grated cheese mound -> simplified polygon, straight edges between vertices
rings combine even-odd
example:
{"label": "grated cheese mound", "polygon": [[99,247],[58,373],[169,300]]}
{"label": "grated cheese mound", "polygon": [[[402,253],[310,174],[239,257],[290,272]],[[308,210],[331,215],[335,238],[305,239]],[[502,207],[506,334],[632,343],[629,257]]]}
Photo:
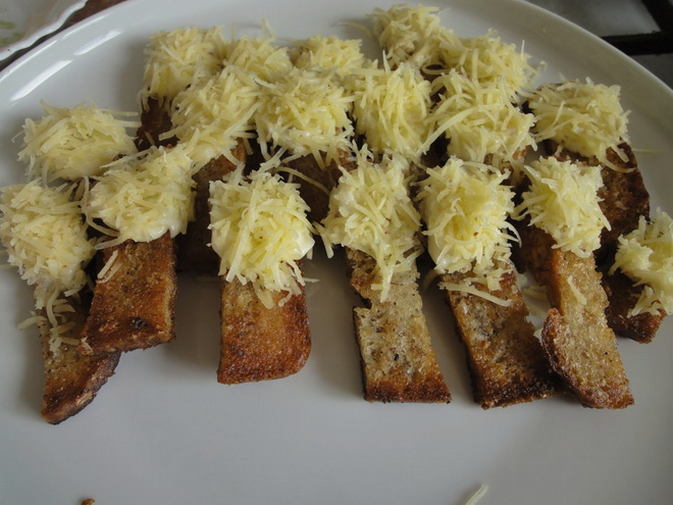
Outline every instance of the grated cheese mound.
{"label": "grated cheese mound", "polygon": [[239,161],[231,154],[239,139],[251,137],[249,131],[254,128],[252,117],[257,107],[261,89],[247,74],[233,66],[228,66],[217,75],[190,87],[178,94],[173,101],[171,109],[171,121],[175,128],[163,135],[167,137],[177,136],[182,144],[187,148],[189,157],[202,166],[213,158],[223,155],[236,165]]}
{"label": "grated cheese mound", "polygon": [[97,178],[97,182],[90,190],[84,202],[84,209],[89,219],[99,218],[108,226],[118,231],[118,237],[113,240],[98,244],[97,248],[109,247],[130,239],[137,242],[147,242],[157,239],[169,231],[172,237],[185,232],[188,223],[193,217],[194,188],[192,161],[180,147],[170,149],[153,147],[137,156],[121,159],[113,164],[104,175]]}
{"label": "grated cheese mound", "polygon": [[509,259],[510,253],[508,242],[513,236],[506,231],[513,228],[507,221],[508,215],[514,210],[513,194],[510,188],[502,184],[509,174],[480,163],[466,162],[452,156],[444,166],[428,169],[426,179],[421,182],[418,195],[420,211],[427,226],[428,250],[436,265],[435,269],[439,274],[472,272],[474,278],[467,281],[469,285],[473,281],[486,285],[490,291],[498,289],[504,269],[500,265]]}
{"label": "grated cheese mound", "polygon": [[320,166],[324,166],[332,160],[338,159],[338,151],[349,148],[351,135],[353,130],[349,116],[353,98],[340,86],[336,84],[329,74],[294,68],[272,83],[264,83],[261,102],[255,114],[255,120],[258,136],[258,141],[265,156],[269,157],[269,145],[278,146],[298,156],[312,154]]}
{"label": "grated cheese mound", "polygon": [[297,184],[283,182],[280,177],[269,172],[254,172],[246,181],[241,170],[237,170],[225,176],[224,180],[210,182],[210,214],[212,237],[212,247],[221,258],[219,274],[229,281],[236,279],[243,284],[252,283],[259,298],[267,308],[274,304],[269,292],[286,291],[290,296],[299,294],[304,283],[299,261],[311,251],[314,241],[312,234],[313,229],[307,218],[308,206],[300,197]]}
{"label": "grated cheese mound", "polygon": [[273,45],[273,38],[255,38],[243,37],[228,44],[226,50],[226,63],[239,67],[265,81],[271,82],[290,71],[293,67],[287,48]]}
{"label": "grated cheese mound", "polygon": [[295,64],[298,68],[311,69],[317,68],[334,71],[340,78],[354,73],[365,65],[366,60],[361,50],[361,39],[346,40],[333,36],[318,36],[312,37],[297,43],[299,51]]}
{"label": "grated cheese mound", "polygon": [[82,219],[80,203],[71,200],[71,191],[60,188],[44,187],[38,179],[25,184],[8,186],[0,191],[0,240],[7,251],[9,264],[16,266],[22,279],[30,285],[36,285],[36,304],[38,308],[44,308],[64,291],[68,296],[77,292],[86,284],[86,275],[83,269],[95,253],[92,241],[87,238],[86,227]]}
{"label": "grated cheese mound", "polygon": [[198,81],[202,78],[207,78],[219,72],[222,67],[222,62],[226,48],[226,44],[219,28],[204,29],[195,27],[186,27],[168,31],[161,31],[152,35],[149,43],[145,50],[146,64],[144,74],[144,81],[143,98],[152,97],[162,100],[170,100],[181,91],[191,84]]}
{"label": "grated cheese mound", "polygon": [[584,83],[577,81],[571,81],[558,85],[545,85],[538,89],[529,99],[528,103],[536,118],[536,137],[538,141],[552,139],[567,149],[589,158],[594,157],[603,165],[615,169],[619,169],[607,159],[607,151],[611,149],[624,160],[629,159],[618,145],[629,140],[627,130],[628,112],[624,112],[620,103],[620,87],[595,84],[588,78]]}
{"label": "grated cheese mound", "polygon": [[133,141],[126,132],[127,128],[139,127],[139,122],[120,119],[114,115],[134,116],[134,113],[117,113],[87,105],[81,105],[71,108],[57,108],[42,102],[44,116],[36,121],[27,118],[23,127],[24,148],[18,154],[18,160],[29,163],[28,172],[29,177],[41,175],[44,181],[51,181],[56,179],[73,180],[88,176],[98,175],[105,169],[101,168],[119,155],[131,154],[136,151]]}
{"label": "grated cheese mound", "polygon": [[515,214],[519,219],[530,215],[530,224],[539,227],[551,235],[555,241],[554,246],[573,253],[580,257],[589,257],[600,245],[600,235],[603,228],[610,229],[610,224],[600,209],[597,191],[602,185],[601,167],[582,165],[549,157],[535,161],[524,169],[530,180],[530,189],[522,194],[522,204],[515,209]]}
{"label": "grated cheese mound", "polygon": [[492,86],[501,87],[511,100],[520,91],[529,85],[536,74],[535,69],[528,63],[529,55],[525,53],[515,45],[503,42],[493,30],[486,35],[470,38],[462,38],[459,49],[453,48],[443,51],[442,56],[445,67],[455,69],[466,76],[484,86]]}
{"label": "grated cheese mound", "polygon": [[384,155],[379,165],[371,162],[371,155],[364,150],[357,153],[357,169],[350,172],[343,172],[335,189],[330,193],[328,214],[318,228],[330,258],[333,254],[334,243],[365,252],[375,260],[380,281],[372,285],[373,289],[380,292],[381,301],[386,301],[394,273],[408,271],[420,252],[420,246],[416,235],[420,227],[420,217],[409,196],[405,174],[408,169],[408,162],[399,155]]}
{"label": "grated cheese mound", "polygon": [[394,67],[406,63],[419,67],[425,67],[435,65],[443,65],[446,52],[460,46],[460,42],[453,32],[441,26],[441,22],[438,14],[439,8],[419,5],[399,4],[393,6],[389,10],[375,9],[372,15],[374,33],[381,46],[385,49],[387,60]]}
{"label": "grated cheese mound", "polygon": [[645,218],[641,216],[637,228],[628,234],[619,237],[618,246],[614,264],[611,269],[611,274],[618,268],[639,285],[644,285],[643,289],[635,305],[631,310],[629,316],[644,313],[658,314],[660,310],[668,314],[673,313],[673,220],[664,212],[659,210],[654,218],[648,223]]}
{"label": "grated cheese mound", "polygon": [[431,105],[430,83],[425,80],[418,69],[407,64],[403,64],[393,71],[388,68],[365,69],[359,73],[350,86],[354,90],[355,98],[353,113],[356,123],[356,132],[365,136],[369,146],[376,155],[388,151],[399,154],[413,161],[419,160],[425,148],[424,144],[430,132],[430,125],[427,118]]}
{"label": "grated cheese mound", "polygon": [[426,148],[443,133],[450,141],[447,147],[448,154],[456,156],[467,161],[484,162],[487,156],[491,159],[491,163],[498,166],[505,162],[512,162],[528,148],[536,148],[530,130],[535,120],[533,114],[524,114],[511,103],[509,94],[504,88],[493,85],[486,86],[454,70],[438,77],[432,83],[432,94],[439,93],[439,101],[428,118],[433,130],[426,144]]}

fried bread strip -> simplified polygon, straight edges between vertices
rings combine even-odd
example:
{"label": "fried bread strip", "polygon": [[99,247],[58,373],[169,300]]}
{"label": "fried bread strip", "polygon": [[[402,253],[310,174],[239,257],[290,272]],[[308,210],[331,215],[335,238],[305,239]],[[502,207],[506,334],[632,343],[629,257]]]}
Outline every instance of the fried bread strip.
{"label": "fried bread strip", "polygon": [[418,273],[415,268],[410,273],[394,274],[387,301],[381,303],[378,292],[373,291],[371,286],[375,281],[375,261],[369,256],[362,252],[346,248],[346,255],[350,273],[351,284],[367,306],[353,308],[356,337],[360,347],[365,399],[369,401],[398,402],[449,402],[451,397],[438,366],[422,310],[422,303],[417,284]]}
{"label": "fried bread strip", "polygon": [[176,144],[178,138],[174,137],[161,140],[159,135],[172,129],[172,124],[168,107],[163,105],[157,98],[152,97],[148,97],[141,113],[141,124],[136,133],[136,146],[139,151],[145,150],[152,146],[168,146]]}
{"label": "fried bread strip", "polygon": [[[78,351],[77,346],[63,343],[56,352],[52,352],[50,345],[50,325],[43,310],[38,325],[43,356],[44,382],[41,415],[50,424],[57,424],[80,411],[92,401],[98,391],[113,374],[120,357],[120,352],[102,354],[95,356],[84,356]],[[73,327],[61,336],[72,339],[79,339],[86,317],[86,307],[76,299],[70,297],[68,301],[74,311],[62,313],[63,324],[74,323]]]}
{"label": "fried bread strip", "polygon": [[127,241],[117,246],[103,250],[103,260],[105,264],[116,251],[117,255],[104,283],[99,279],[95,287],[90,313],[83,330],[83,340],[79,350],[87,354],[105,353],[145,348],[169,341],[174,337],[174,307],[177,288],[176,284],[174,243],[169,233],[151,242],[139,242]]}
{"label": "fried bread strip", "polygon": [[[651,341],[660,325],[664,315],[645,313],[635,316],[629,315],[642,289],[619,273],[610,276],[607,271],[613,262],[619,236],[630,232],[637,227],[640,216],[649,216],[649,195],[645,187],[634,155],[628,143],[622,143],[619,147],[628,157],[627,161],[621,160],[613,150],[608,150],[607,157],[612,163],[629,172],[620,172],[606,167],[602,168],[601,173],[604,185],[598,191],[600,209],[611,224],[611,230],[604,229],[601,235],[601,247],[596,255],[600,269],[604,272],[602,282],[608,296],[608,306],[606,310],[609,326],[619,335],[643,343]],[[595,159],[587,159],[566,150],[557,151],[557,145],[549,141],[545,148],[559,159],[586,162],[596,166],[600,163]]]}
{"label": "fried bread strip", "polygon": [[273,299],[276,304],[271,308],[266,308],[259,299],[251,283],[244,285],[237,280],[229,282],[221,279],[221,351],[218,372],[218,382],[226,384],[231,384],[280,378],[296,373],[304,366],[311,349],[305,294],[291,296],[281,307],[276,303],[287,296],[285,292],[274,293]]}
{"label": "fried bread strip", "polygon": [[[518,287],[516,272],[510,263],[510,270],[502,276],[499,290],[491,292],[484,285],[478,288],[496,297],[510,302],[509,306],[502,306],[475,295],[457,291],[447,291],[446,296],[456,322],[458,333],[467,350],[467,360],[472,380],[475,399],[484,409],[532,401],[556,394],[558,387],[558,379],[550,369],[542,348],[534,333],[534,326],[526,319],[528,311]],[[467,274],[446,274],[440,277],[443,282],[451,284],[461,283]]]}
{"label": "fried bread strip", "polygon": [[[565,379],[566,383],[585,407],[618,409],[626,407],[634,402],[616,343],[614,333],[607,323],[605,312],[608,302],[600,283],[600,274],[596,271],[593,257],[581,258],[572,253],[555,249],[551,252],[550,265],[550,296],[553,308],[549,311],[542,330],[542,344],[555,371]],[[579,301],[577,291],[584,300]]]}
{"label": "fried bread strip", "polygon": [[[219,258],[209,245],[211,238],[211,233],[209,229],[210,221],[208,200],[209,196],[209,185],[211,181],[219,180],[236,168],[227,158],[221,156],[212,160],[200,169],[193,177],[196,182],[196,189],[194,213],[194,220],[189,223],[186,234],[177,236],[178,265],[179,269],[206,275],[216,276],[219,268]],[[244,162],[246,158],[246,153],[244,143],[240,140],[233,154],[239,161]]]}

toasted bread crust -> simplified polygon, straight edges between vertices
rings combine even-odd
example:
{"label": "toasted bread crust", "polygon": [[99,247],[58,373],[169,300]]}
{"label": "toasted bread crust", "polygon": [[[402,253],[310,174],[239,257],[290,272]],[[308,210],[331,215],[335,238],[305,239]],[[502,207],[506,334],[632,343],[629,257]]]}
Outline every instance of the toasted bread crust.
{"label": "toasted bread crust", "polygon": [[168,102],[161,103],[157,98],[149,97],[146,104],[141,113],[141,124],[136,133],[136,137],[135,141],[137,149],[140,151],[147,149],[152,146],[170,146],[177,144],[177,138],[173,136],[165,139],[160,139],[160,135],[172,129],[172,124],[169,111]]}
{"label": "toasted bread crust", "polygon": [[[63,343],[55,354],[50,351],[50,326],[45,317],[42,321],[38,323],[43,358],[44,380],[41,414],[46,421],[52,424],[58,424],[86,407],[94,398],[98,391],[114,373],[120,356],[120,352],[90,356],[85,356],[78,352],[77,347]],[[72,298],[68,300],[74,311],[63,314],[65,323],[71,322],[75,325],[63,337],[78,339],[86,318],[86,308],[77,300]],[[44,310],[41,315],[45,316]]]}
{"label": "toasted bread crust", "polygon": [[[299,371],[304,365],[309,355],[311,347],[305,296],[304,292],[290,297],[283,305],[266,308],[258,298],[251,283],[244,285],[237,280],[229,282],[221,279],[221,353],[217,375],[219,383],[230,384],[275,379],[291,375]],[[280,292],[274,295],[274,302],[284,299],[288,293]]]}
{"label": "toasted bread crust", "polygon": [[[629,385],[617,347],[614,333],[607,324],[605,309],[608,304],[606,295],[600,284],[600,274],[596,271],[593,257],[581,258],[572,253],[554,249],[551,254],[551,275],[550,296],[553,307],[549,312],[542,331],[542,342],[554,370],[562,376],[584,406],[598,408],[623,408],[633,403],[633,398],[629,390]],[[579,291],[586,301],[578,299],[575,290]]]}
{"label": "toasted bread crust", "polygon": [[608,323],[617,335],[635,340],[641,343],[648,343],[653,339],[664,317],[663,311],[657,314],[643,313],[630,317],[629,312],[634,306],[644,286],[635,286],[633,281],[618,271],[613,274],[603,273],[602,284],[609,301],[605,311]]}
{"label": "toasted bread crust", "polygon": [[121,266],[107,282],[98,282],[95,287],[90,313],[83,330],[83,342],[79,350],[86,354],[108,353],[150,347],[171,340],[174,336],[174,307],[177,288],[175,270],[175,248],[171,236],[167,233],[155,241],[138,243],[127,241],[118,246],[108,248],[103,251],[103,262],[107,261],[116,250],[118,254],[115,262]]}
{"label": "toasted bread crust", "polygon": [[[611,148],[607,153],[608,158],[613,164],[628,172],[621,172],[608,168],[602,168],[601,173],[604,185],[598,191],[601,209],[611,226],[611,230],[603,229],[601,236],[601,247],[596,253],[597,261],[602,270],[608,270],[614,260],[618,237],[631,231],[637,227],[640,217],[650,216],[649,195],[646,189],[633,152],[628,143],[623,143],[619,146],[628,158],[623,161]],[[608,296],[609,304],[606,310],[609,326],[620,336],[630,338],[642,343],[650,342],[661,324],[664,315],[647,313],[636,316],[628,316],[642,289],[620,274],[615,276],[604,274],[603,286]],[[556,143],[548,142],[545,149],[563,161],[567,159],[595,165],[601,164],[594,158],[588,159],[577,154],[566,150],[558,150]]]}
{"label": "toasted bread crust", "polygon": [[[498,291],[491,292],[484,286],[478,287],[498,298],[509,301],[509,306],[500,306],[481,297],[457,291],[447,291],[446,295],[455,319],[458,333],[466,348],[468,365],[472,381],[475,400],[485,409],[541,399],[555,394],[558,389],[558,379],[550,368],[540,344],[534,334],[534,326],[526,319],[528,311],[517,285],[516,273],[510,264],[510,269],[503,277]],[[442,275],[442,282],[460,283],[467,274]]]}
{"label": "toasted bread crust", "polygon": [[[197,172],[193,178],[196,182],[195,206],[194,219],[188,226],[186,234],[176,237],[179,270],[190,271],[200,274],[216,276],[219,269],[219,257],[208,244],[211,240],[209,208],[209,185],[211,181],[220,180],[227,174],[233,171],[236,167],[224,155],[212,160]],[[240,139],[233,153],[236,159],[245,162],[246,155],[245,146]]]}
{"label": "toasted bread crust", "polygon": [[[323,169],[319,167],[312,155],[307,155],[288,162],[288,166],[314,181],[322,185],[329,191],[335,186],[341,174],[336,163],[332,162]],[[314,221],[320,221],[327,216],[329,205],[329,196],[323,189],[318,187],[310,182],[300,179],[295,181],[300,184],[299,191],[302,198],[310,208],[309,218]]]}
{"label": "toasted bread crust", "polygon": [[372,290],[372,284],[376,281],[375,262],[371,257],[362,252],[346,248],[346,254],[352,285],[367,306],[353,309],[356,338],[360,349],[365,399],[369,401],[398,402],[449,402],[451,397],[438,366],[422,308],[422,303],[417,284],[418,273],[415,268],[411,272],[394,275],[388,298],[385,302],[380,302],[378,293]]}

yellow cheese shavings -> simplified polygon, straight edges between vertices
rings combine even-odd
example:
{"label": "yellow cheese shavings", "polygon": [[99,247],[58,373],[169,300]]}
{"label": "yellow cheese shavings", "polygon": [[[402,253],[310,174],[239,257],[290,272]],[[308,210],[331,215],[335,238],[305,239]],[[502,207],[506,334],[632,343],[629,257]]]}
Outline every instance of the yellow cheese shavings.
{"label": "yellow cheese shavings", "polygon": [[498,290],[504,270],[501,265],[509,259],[510,253],[508,242],[513,236],[506,231],[513,229],[506,219],[514,208],[512,191],[502,183],[508,174],[485,164],[468,162],[452,157],[445,165],[427,170],[428,177],[420,183],[419,199],[421,214],[427,226],[428,250],[436,265],[437,273],[463,273],[472,272],[474,278],[467,283],[478,282],[487,286],[489,290]]}
{"label": "yellow cheese shavings", "polygon": [[459,49],[452,48],[444,51],[442,55],[446,67],[454,68],[471,79],[485,86],[494,86],[501,87],[510,99],[525,87],[529,85],[536,73],[535,69],[528,63],[529,56],[513,44],[507,44],[500,39],[493,30],[486,35],[472,38],[463,38]]}
{"label": "yellow cheese shavings", "polygon": [[447,147],[448,155],[454,155],[467,161],[484,162],[487,156],[491,159],[491,163],[498,166],[505,162],[511,162],[521,155],[522,151],[530,147],[536,147],[530,132],[534,119],[533,114],[524,114],[511,103],[509,94],[504,88],[494,85],[484,85],[452,69],[448,74],[437,77],[432,83],[432,93],[440,93],[440,99],[428,120],[433,126],[433,133],[426,142],[426,147],[443,133],[450,141]]}
{"label": "yellow cheese shavings", "polygon": [[142,94],[143,98],[152,97],[161,100],[170,100],[181,91],[191,84],[203,78],[207,78],[221,71],[225,48],[225,42],[219,28],[204,29],[193,27],[187,27],[168,31],[162,31],[154,34],[145,50],[146,62],[144,74],[144,88]]}
{"label": "yellow cheese shavings", "polygon": [[659,210],[654,218],[648,223],[645,218],[641,216],[637,228],[624,236],[619,237],[615,262],[611,269],[611,274],[618,268],[639,285],[643,285],[643,289],[635,305],[628,315],[637,315],[643,313],[657,314],[660,310],[668,314],[673,313],[673,220],[664,212]]}
{"label": "yellow cheese shavings", "polygon": [[83,221],[79,202],[70,200],[70,191],[59,188],[44,187],[37,179],[26,184],[9,186],[2,189],[0,197],[0,238],[8,254],[8,262],[17,267],[20,275],[29,285],[37,285],[36,296],[37,308],[43,308],[53,304],[57,296],[64,292],[67,297],[77,292],[86,284],[86,276],[83,269],[95,253],[92,241],[87,238],[86,227]]}
{"label": "yellow cheese shavings", "polygon": [[24,147],[18,154],[19,160],[29,163],[28,175],[32,177],[40,174],[45,182],[57,179],[74,180],[88,176],[98,175],[104,170],[102,166],[110,162],[119,155],[131,154],[136,151],[133,141],[126,132],[127,128],[139,127],[139,122],[118,119],[115,115],[135,116],[135,113],[118,113],[86,105],[79,105],[73,108],[59,108],[43,103],[42,107],[45,115],[37,121],[26,119],[23,128]]}
{"label": "yellow cheese shavings", "polygon": [[298,68],[332,70],[340,77],[350,75],[365,65],[366,60],[361,50],[361,39],[346,40],[333,36],[314,36],[297,43],[299,51],[295,64]]}
{"label": "yellow cheese shavings", "polygon": [[381,300],[386,301],[392,278],[395,273],[408,271],[421,250],[416,235],[420,227],[420,217],[409,196],[405,176],[409,163],[398,155],[384,155],[380,164],[373,164],[370,155],[363,150],[357,154],[357,170],[343,173],[336,188],[330,194],[328,215],[318,227],[329,257],[333,255],[333,244],[340,244],[363,252],[375,259],[380,281],[372,285],[373,290],[380,291]]}
{"label": "yellow cheese shavings", "polygon": [[265,156],[269,157],[269,145],[278,146],[298,156],[312,154],[320,166],[324,166],[332,160],[338,159],[338,151],[349,148],[352,126],[348,114],[351,107],[353,98],[327,74],[294,68],[272,83],[264,83],[261,104],[254,115],[258,134],[258,141]]}
{"label": "yellow cheese shavings", "polygon": [[380,44],[385,49],[388,62],[395,67],[405,63],[423,68],[434,65],[444,65],[444,53],[461,44],[452,31],[441,26],[437,7],[417,6],[412,6],[408,4],[398,4],[387,10],[375,9],[372,15],[374,33]]}
{"label": "yellow cheese shavings", "polygon": [[627,126],[629,113],[625,113],[620,104],[620,87],[595,84],[588,79],[585,83],[577,81],[571,81],[558,85],[546,85],[537,90],[529,99],[528,103],[536,118],[536,137],[538,141],[552,139],[565,148],[586,157],[595,157],[602,165],[617,169],[615,165],[608,160],[607,151],[611,149],[624,160],[629,159],[619,147],[620,142],[628,142]]}
{"label": "yellow cheese shavings", "polygon": [[239,67],[265,81],[271,82],[290,71],[293,67],[287,48],[273,45],[273,38],[253,38],[243,37],[228,44],[226,50],[226,63]]}
{"label": "yellow cheese shavings", "polygon": [[243,284],[252,283],[259,298],[266,307],[271,307],[273,302],[270,291],[286,291],[288,296],[300,294],[304,281],[298,262],[311,251],[314,243],[311,226],[307,218],[308,206],[301,198],[296,184],[283,182],[279,175],[273,175],[269,172],[254,172],[247,181],[239,169],[224,177],[223,181],[210,182],[210,216],[212,236],[212,247],[221,258],[219,274],[229,281],[236,279]]}
{"label": "yellow cheese shavings", "polygon": [[252,116],[257,107],[261,89],[249,76],[236,67],[228,66],[220,74],[194,85],[179,93],[173,101],[171,109],[171,118],[174,128],[163,135],[170,138],[175,134],[188,151],[188,155],[199,165],[203,165],[213,158],[223,155],[234,164],[240,163],[231,154],[239,139],[250,137],[249,130],[253,129]]}
{"label": "yellow cheese shavings", "polygon": [[589,257],[600,245],[600,235],[603,228],[610,229],[610,224],[601,211],[596,191],[602,186],[601,167],[581,165],[566,161],[559,161],[552,157],[540,159],[523,168],[530,179],[530,189],[522,194],[523,203],[514,210],[519,219],[530,215],[530,224],[538,227],[550,234],[556,242],[554,246],[573,253],[580,257]]}
{"label": "yellow cheese shavings", "polygon": [[113,240],[98,244],[97,248],[109,247],[129,239],[138,242],[148,242],[156,239],[169,232],[172,237],[185,232],[188,223],[193,217],[194,188],[192,161],[180,147],[169,149],[161,147],[149,149],[138,156],[125,158],[118,161],[103,175],[99,177],[84,201],[84,209],[90,219],[99,218],[108,226],[118,231],[118,237]]}
{"label": "yellow cheese shavings", "polygon": [[355,96],[353,115],[356,121],[356,132],[365,136],[368,145],[374,153],[379,154],[387,151],[399,154],[416,162],[424,152],[424,145],[430,130],[427,118],[431,104],[430,83],[425,80],[418,69],[409,65],[403,64],[394,70],[383,68],[362,70],[349,86],[354,90]]}

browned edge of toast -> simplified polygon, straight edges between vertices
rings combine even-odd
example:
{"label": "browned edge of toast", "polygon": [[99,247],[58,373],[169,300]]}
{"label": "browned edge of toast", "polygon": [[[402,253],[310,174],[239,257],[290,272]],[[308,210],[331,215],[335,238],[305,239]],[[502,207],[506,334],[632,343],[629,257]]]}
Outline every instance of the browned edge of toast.
{"label": "browned edge of toast", "polygon": [[[528,311],[517,283],[517,275],[510,262],[509,269],[503,276],[498,290],[490,292],[486,286],[478,285],[479,289],[508,302],[509,306],[502,306],[475,295],[456,291],[447,291],[446,296],[455,320],[458,333],[466,348],[468,367],[471,375],[475,400],[485,409],[510,405],[548,397],[558,392],[559,384],[558,377],[551,369],[539,341],[535,336],[535,329],[527,319]],[[440,276],[442,281],[448,283],[459,283],[470,275],[457,273]]]}
{"label": "browned edge of toast", "polygon": [[[608,303],[606,295],[600,284],[601,278],[596,269],[593,257],[581,258],[572,253],[555,249],[551,251],[550,271],[551,283],[549,288],[552,307],[544,323],[542,334],[542,344],[555,371],[562,377],[584,406],[596,408],[623,408],[633,403],[627,377],[617,347],[614,333],[607,323],[605,312]],[[586,304],[575,295],[571,285],[586,299]]]}
{"label": "browned edge of toast", "polygon": [[612,274],[603,271],[602,284],[609,301],[605,311],[608,324],[617,335],[631,339],[641,343],[648,343],[653,339],[657,332],[665,315],[661,310],[658,314],[644,313],[636,315],[628,315],[636,303],[644,286],[636,286],[633,281],[618,270]]}
{"label": "browned edge of toast", "polygon": [[[63,343],[54,354],[50,348],[50,325],[46,318],[45,310],[39,314],[44,318],[38,324],[42,349],[44,378],[41,415],[49,423],[58,424],[86,407],[94,398],[99,390],[114,373],[120,356],[119,352],[90,356],[81,355],[76,346]],[[74,327],[61,336],[78,340],[86,318],[86,303],[72,297],[67,300],[74,311],[62,313],[63,323],[74,323]]]}
{"label": "browned edge of toast", "polygon": [[141,112],[141,124],[136,133],[135,143],[139,152],[154,146],[169,146],[177,144],[177,138],[173,137],[161,140],[159,138],[161,134],[171,130],[172,126],[169,109],[169,102],[160,100],[154,97],[148,97],[146,105]]}
{"label": "browned edge of toast", "polygon": [[[311,348],[305,293],[292,296],[280,307],[277,303],[271,308],[265,307],[259,299],[251,283],[243,285],[237,280],[228,282],[221,277],[221,351],[217,375],[219,383],[232,384],[281,378],[297,373],[304,365],[308,358]],[[287,296],[286,292],[273,293],[273,301],[277,302]]]}
{"label": "browned edge of toast", "polygon": [[83,340],[80,349],[82,353],[93,354],[126,351],[141,348],[146,348],[169,341],[174,337],[174,310],[177,287],[175,269],[175,247],[171,235],[167,233],[152,242],[139,242],[127,241],[119,245],[103,250],[103,263],[107,262],[115,251],[118,255],[113,266],[119,269],[105,282],[96,282],[90,312],[83,329]]}
{"label": "browned edge of toast", "polygon": [[422,309],[422,303],[417,284],[418,273],[415,267],[411,272],[394,274],[388,298],[384,303],[380,301],[378,292],[373,291],[371,287],[376,280],[375,260],[363,252],[345,248],[351,284],[363,301],[366,307],[356,307],[353,311],[356,339],[360,349],[365,400],[371,401],[394,402],[449,402],[451,397],[438,365]]}
{"label": "browned edge of toast", "polygon": [[[211,240],[209,205],[209,185],[211,181],[221,180],[224,176],[236,169],[235,165],[224,156],[221,156],[212,160],[202,167],[193,177],[196,183],[196,190],[194,208],[194,220],[189,223],[186,234],[176,236],[178,271],[189,271],[204,275],[217,276],[219,268],[219,255],[208,245]],[[241,162],[245,162],[246,156],[245,144],[240,139],[232,155]]]}

